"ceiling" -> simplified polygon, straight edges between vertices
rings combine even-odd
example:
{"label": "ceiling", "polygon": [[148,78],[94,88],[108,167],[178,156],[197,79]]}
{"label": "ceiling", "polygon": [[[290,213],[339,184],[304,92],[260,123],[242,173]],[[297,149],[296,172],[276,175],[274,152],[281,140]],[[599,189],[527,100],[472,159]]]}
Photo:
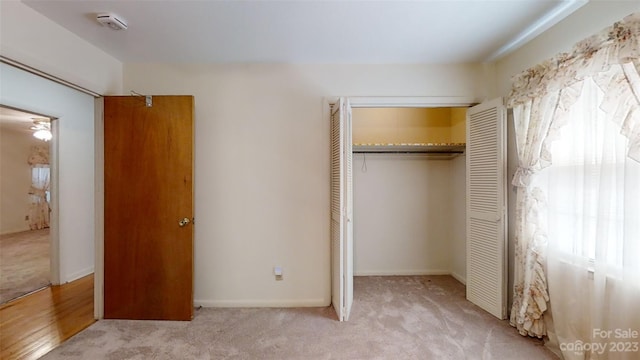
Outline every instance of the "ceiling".
{"label": "ceiling", "polygon": [[39,115],[33,114],[10,108],[2,106],[0,106],[0,128],[7,129],[23,133],[27,133],[31,134],[34,131],[30,129],[34,124],[33,119],[49,119]]}
{"label": "ceiling", "polygon": [[[585,4],[587,0],[568,0],[560,1],[538,0],[495,1],[483,0],[371,1],[209,1],[169,0],[162,1],[38,0],[22,0],[27,5],[123,62],[254,63],[338,63],[355,64],[414,63],[471,63],[491,61],[511,51]],[[128,24],[128,30],[114,31],[96,22],[96,14],[111,11]]]}

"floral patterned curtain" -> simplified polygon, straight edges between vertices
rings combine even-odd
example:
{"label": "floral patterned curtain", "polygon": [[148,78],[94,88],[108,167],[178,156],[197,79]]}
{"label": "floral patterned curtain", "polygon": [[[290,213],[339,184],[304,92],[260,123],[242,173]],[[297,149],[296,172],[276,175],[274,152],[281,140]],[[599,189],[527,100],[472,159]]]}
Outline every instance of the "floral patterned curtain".
{"label": "floral patterned curtain", "polygon": [[50,219],[48,194],[50,187],[49,146],[39,145],[37,146],[32,146],[30,155],[27,162],[32,166],[32,183],[29,190],[30,203],[29,212],[29,225],[31,230],[41,229],[49,227]]}
{"label": "floral patterned curtain", "polygon": [[579,43],[568,53],[563,53],[536,66],[515,77],[508,104],[513,109],[519,165],[512,182],[517,188],[514,300],[510,321],[522,335],[541,337],[546,335],[544,317],[549,299],[546,269],[547,227],[545,223],[546,203],[546,193],[535,184],[538,173],[552,163],[551,145],[559,136],[559,131],[567,122],[570,109],[581,95],[585,79],[594,80],[606,95],[600,106],[620,128],[620,133],[630,140],[626,155],[640,162],[640,12],[629,16],[602,32]]}
{"label": "floral patterned curtain", "polygon": [[49,165],[49,147],[46,145],[37,145],[31,147],[30,155],[27,161],[29,165],[33,166],[42,165]]}
{"label": "floral patterned curtain", "polygon": [[30,229],[33,230],[48,228],[50,223],[49,208],[49,203],[47,198],[47,194],[49,190],[50,182],[50,174],[48,166],[40,165],[32,168],[32,184],[30,188],[29,193],[31,203],[29,209],[29,221]]}

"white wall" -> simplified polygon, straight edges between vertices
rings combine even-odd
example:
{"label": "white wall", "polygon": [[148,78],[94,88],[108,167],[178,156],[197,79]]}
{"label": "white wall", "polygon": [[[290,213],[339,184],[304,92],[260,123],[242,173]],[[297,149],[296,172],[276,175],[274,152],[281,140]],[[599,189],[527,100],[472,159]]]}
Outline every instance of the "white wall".
{"label": "white wall", "polygon": [[466,284],[466,187],[466,154],[452,159],[451,164],[451,175],[450,180],[451,192],[451,196],[449,200],[451,203],[451,221],[450,226],[452,227],[451,240],[452,242],[451,247],[452,255],[451,274],[459,281]]}
{"label": "white wall", "polygon": [[42,145],[42,141],[35,138],[29,133],[14,130],[0,125],[0,235],[30,230],[29,223],[24,217],[28,215],[30,202],[28,194],[31,183],[31,168],[27,161],[30,154],[31,146]]}
{"label": "white wall", "polygon": [[[193,94],[196,102],[195,177],[195,302],[207,306],[260,306],[329,305],[330,297],[329,182],[329,122],[323,103],[326,96],[469,96],[480,100],[486,96],[484,74],[480,66],[465,65],[443,66],[399,65],[214,65],[126,64],[124,68],[124,86],[147,94]],[[273,265],[284,266],[284,280],[276,282],[272,273]]]}
{"label": "white wall", "polygon": [[122,90],[122,63],[116,59],[67,30],[19,1],[0,1],[0,54],[4,56],[88,89],[100,94],[120,94]]}
{"label": "white wall", "polygon": [[93,272],[94,260],[94,98],[62,85],[55,83],[5,64],[0,64],[0,104],[58,118],[56,138],[58,158],[57,162],[59,176],[58,181],[60,258],[60,282],[67,282]]}
{"label": "white wall", "polygon": [[[399,275],[448,274],[452,273],[453,251],[453,224],[458,219],[453,219],[453,181],[452,176],[453,164],[452,160],[433,159],[423,155],[387,154],[354,154],[354,275]],[[366,159],[366,171],[362,169]]]}

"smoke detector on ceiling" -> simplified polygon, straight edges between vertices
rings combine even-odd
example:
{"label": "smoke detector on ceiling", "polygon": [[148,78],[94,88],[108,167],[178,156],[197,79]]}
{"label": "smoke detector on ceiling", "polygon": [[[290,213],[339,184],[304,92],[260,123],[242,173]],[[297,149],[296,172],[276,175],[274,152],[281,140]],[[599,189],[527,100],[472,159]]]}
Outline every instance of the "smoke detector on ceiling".
{"label": "smoke detector on ceiling", "polygon": [[125,21],[121,18],[112,13],[101,13],[96,16],[97,21],[104,26],[105,25],[114,30],[126,30],[128,26]]}

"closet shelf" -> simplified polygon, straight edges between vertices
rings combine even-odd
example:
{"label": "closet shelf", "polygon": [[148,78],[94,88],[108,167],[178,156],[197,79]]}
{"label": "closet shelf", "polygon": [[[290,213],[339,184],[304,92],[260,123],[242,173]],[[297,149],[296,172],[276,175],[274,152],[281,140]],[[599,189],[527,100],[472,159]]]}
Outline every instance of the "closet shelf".
{"label": "closet shelf", "polygon": [[353,144],[353,153],[387,153],[410,154],[430,154],[454,157],[464,153],[466,145],[465,143],[421,143],[417,144]]}

